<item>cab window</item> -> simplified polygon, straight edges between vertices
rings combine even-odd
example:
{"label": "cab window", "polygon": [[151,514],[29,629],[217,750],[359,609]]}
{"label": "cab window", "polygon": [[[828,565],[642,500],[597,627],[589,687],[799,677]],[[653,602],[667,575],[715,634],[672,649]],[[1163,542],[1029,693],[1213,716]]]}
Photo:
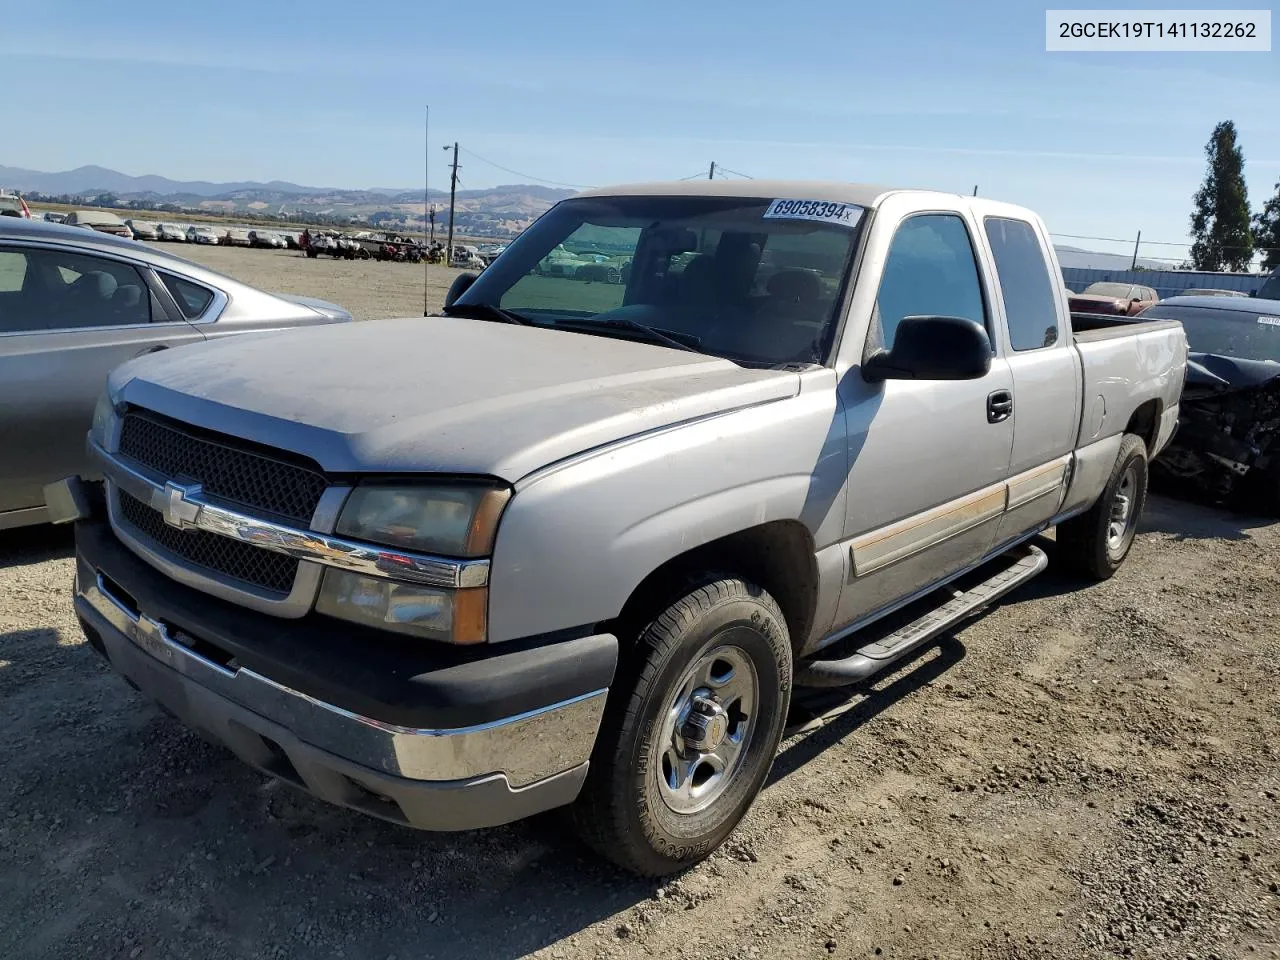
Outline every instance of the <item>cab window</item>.
{"label": "cab window", "polygon": [[910,218],[899,226],[888,253],[875,305],[882,347],[891,350],[898,325],[907,316],[943,316],[967,318],[987,327],[987,317],[973,246],[963,219],[952,214],[926,214]]}
{"label": "cab window", "polygon": [[991,217],[984,220],[984,226],[993,254],[1013,350],[1020,351],[1052,346],[1058,341],[1057,300],[1040,243],[1031,224],[1019,219]]}

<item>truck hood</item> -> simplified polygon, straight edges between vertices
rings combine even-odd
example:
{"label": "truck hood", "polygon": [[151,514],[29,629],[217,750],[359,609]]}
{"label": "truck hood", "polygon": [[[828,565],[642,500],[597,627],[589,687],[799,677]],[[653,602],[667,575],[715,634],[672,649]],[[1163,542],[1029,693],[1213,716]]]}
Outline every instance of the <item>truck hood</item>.
{"label": "truck hood", "polygon": [[432,317],[335,324],[244,338],[228,338],[142,357],[115,369],[108,384],[115,401],[135,404],[201,427],[308,456],[330,473],[435,472],[495,476],[512,483],[538,468],[583,451],[666,426],[796,395],[800,376],[793,371],[746,369],[729,361],[665,347],[591,335],[456,318]]}

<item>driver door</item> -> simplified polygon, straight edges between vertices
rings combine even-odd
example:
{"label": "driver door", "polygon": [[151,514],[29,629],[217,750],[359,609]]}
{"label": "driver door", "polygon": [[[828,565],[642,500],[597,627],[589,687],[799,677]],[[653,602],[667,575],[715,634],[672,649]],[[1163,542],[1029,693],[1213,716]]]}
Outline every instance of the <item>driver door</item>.
{"label": "driver door", "polygon": [[[848,573],[838,606],[837,625],[848,625],[908,597],[979,560],[992,549],[1005,503],[1005,486],[1013,444],[1013,422],[1002,401],[1012,399],[1013,380],[1007,360],[997,353],[987,374],[979,379],[938,381],[896,380],[868,384],[855,365],[844,374],[839,387],[844,410],[850,467],[845,528]],[[888,245],[866,339],[866,349],[891,348],[898,322],[905,316],[934,315],[966,317],[984,325],[996,351],[1001,338],[994,336],[991,292],[979,265],[976,227],[963,212],[913,214],[898,222]]]}

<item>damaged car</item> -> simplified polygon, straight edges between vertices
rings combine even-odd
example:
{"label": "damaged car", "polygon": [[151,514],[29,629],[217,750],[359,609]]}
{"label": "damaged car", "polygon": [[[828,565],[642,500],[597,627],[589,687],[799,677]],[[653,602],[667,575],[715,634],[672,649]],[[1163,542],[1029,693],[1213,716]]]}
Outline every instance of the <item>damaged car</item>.
{"label": "damaged car", "polygon": [[1152,476],[1162,478],[1171,489],[1195,492],[1243,510],[1280,516],[1280,299],[1205,297],[1172,297],[1142,312],[1141,320],[1172,319],[1182,322],[1190,347],[1178,431],[1167,449],[1153,464]]}

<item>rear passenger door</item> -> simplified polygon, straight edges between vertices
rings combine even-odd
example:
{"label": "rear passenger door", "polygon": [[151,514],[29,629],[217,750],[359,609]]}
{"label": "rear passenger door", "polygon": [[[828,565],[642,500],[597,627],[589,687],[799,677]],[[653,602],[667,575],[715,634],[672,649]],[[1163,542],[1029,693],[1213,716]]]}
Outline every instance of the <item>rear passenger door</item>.
{"label": "rear passenger door", "polygon": [[1079,356],[1060,320],[1059,285],[1054,283],[1046,238],[1031,221],[1015,217],[987,216],[982,225],[992,254],[999,292],[998,305],[1004,321],[999,325],[1006,338],[1006,355],[1013,380],[1013,450],[1010,464],[1009,503],[996,540],[1000,544],[1048,522],[1060,506],[1069,463],[1079,426],[1082,380]]}
{"label": "rear passenger door", "polygon": [[0,243],[0,452],[0,528],[34,519],[26,514],[43,506],[43,485],[86,470],[85,439],[95,405],[111,368],[151,350],[203,340],[203,336],[152,289],[155,280],[146,264],[76,249],[40,244]]}

